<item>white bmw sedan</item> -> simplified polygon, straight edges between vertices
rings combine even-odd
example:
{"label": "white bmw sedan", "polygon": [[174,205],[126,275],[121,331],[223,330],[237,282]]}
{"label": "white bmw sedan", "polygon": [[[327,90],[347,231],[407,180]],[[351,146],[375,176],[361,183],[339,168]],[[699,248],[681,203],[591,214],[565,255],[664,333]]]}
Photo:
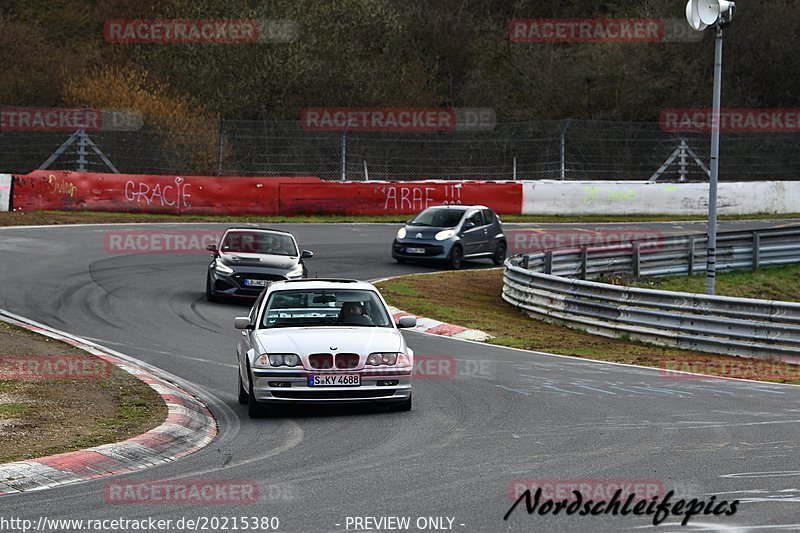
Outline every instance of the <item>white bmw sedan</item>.
{"label": "white bmw sedan", "polygon": [[382,297],[371,283],[352,280],[315,279],[274,282],[259,297],[247,317],[235,317],[235,327],[243,332],[237,348],[238,366],[238,398],[240,403],[248,405],[248,413],[252,418],[269,414],[277,405],[294,403],[383,403],[399,410],[410,410],[412,406],[412,387],[413,351],[407,346],[399,328],[415,327],[415,317],[402,317],[395,323]]}

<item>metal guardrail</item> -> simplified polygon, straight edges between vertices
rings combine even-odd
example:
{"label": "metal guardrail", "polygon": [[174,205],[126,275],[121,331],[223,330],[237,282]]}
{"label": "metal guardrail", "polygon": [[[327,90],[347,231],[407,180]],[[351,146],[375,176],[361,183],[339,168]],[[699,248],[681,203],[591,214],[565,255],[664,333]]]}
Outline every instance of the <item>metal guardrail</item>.
{"label": "metal guardrail", "polygon": [[[585,280],[604,274],[625,272],[637,277],[700,272],[705,270],[705,236],[682,236],[655,241],[623,243],[619,245],[548,251],[512,256],[505,264],[503,299],[527,312],[533,317],[610,337],[621,337],[685,349],[751,357],[773,357],[800,362],[800,303],[704,295],[612,285]],[[800,226],[743,232],[726,232],[718,234],[717,271],[800,263]]]}

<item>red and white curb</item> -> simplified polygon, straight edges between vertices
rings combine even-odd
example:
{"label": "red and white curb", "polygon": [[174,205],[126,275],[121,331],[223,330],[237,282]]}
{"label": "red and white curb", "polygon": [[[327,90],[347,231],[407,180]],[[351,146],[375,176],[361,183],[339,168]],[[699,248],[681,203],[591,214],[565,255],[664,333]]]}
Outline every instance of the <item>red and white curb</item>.
{"label": "red and white curb", "polygon": [[217,435],[217,424],[208,408],[199,400],[182,388],[162,377],[157,369],[130,357],[6,311],[0,309],[0,320],[66,343],[81,349],[115,365],[146,383],[161,396],[168,408],[168,416],[161,425],[143,434],[121,442],[29,460],[0,464],[0,495],[10,493],[41,489],[139,470],[178,459],[195,452],[208,445]]}
{"label": "red and white curb", "polygon": [[449,337],[456,339],[482,342],[492,338],[493,336],[481,330],[471,329],[461,326],[442,322],[432,319],[411,314],[389,305],[388,307],[396,322],[400,317],[407,316],[413,316],[417,318],[417,326],[409,329],[412,331],[433,334]]}

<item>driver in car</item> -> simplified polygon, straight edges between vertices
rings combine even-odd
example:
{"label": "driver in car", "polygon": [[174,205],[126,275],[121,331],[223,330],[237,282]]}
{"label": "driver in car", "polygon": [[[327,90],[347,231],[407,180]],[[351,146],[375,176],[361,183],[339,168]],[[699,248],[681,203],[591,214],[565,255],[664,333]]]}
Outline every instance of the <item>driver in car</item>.
{"label": "driver in car", "polygon": [[359,302],[344,302],[340,311],[339,317],[342,324],[357,324],[372,325],[372,321],[370,317],[366,315],[364,306]]}

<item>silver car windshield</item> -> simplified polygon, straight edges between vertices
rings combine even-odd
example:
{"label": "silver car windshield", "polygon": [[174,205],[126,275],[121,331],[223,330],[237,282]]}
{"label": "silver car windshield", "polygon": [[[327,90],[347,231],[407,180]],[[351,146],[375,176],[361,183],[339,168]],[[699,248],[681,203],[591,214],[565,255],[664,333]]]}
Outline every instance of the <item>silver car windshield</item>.
{"label": "silver car windshield", "polygon": [[225,236],[220,247],[221,251],[227,253],[246,253],[297,256],[298,254],[296,245],[294,239],[289,235],[267,232],[239,231],[229,231]]}
{"label": "silver car windshield", "polygon": [[339,289],[307,289],[303,290],[283,290],[273,292],[267,300],[260,327],[265,328],[342,326],[365,327],[392,327],[392,321],[383,304],[375,292],[367,290]]}
{"label": "silver car windshield", "polygon": [[414,226],[448,227],[453,227],[457,225],[461,219],[466,209],[458,209],[450,208],[446,209],[438,208],[429,208],[418,214],[414,219],[409,222],[409,225]]}

